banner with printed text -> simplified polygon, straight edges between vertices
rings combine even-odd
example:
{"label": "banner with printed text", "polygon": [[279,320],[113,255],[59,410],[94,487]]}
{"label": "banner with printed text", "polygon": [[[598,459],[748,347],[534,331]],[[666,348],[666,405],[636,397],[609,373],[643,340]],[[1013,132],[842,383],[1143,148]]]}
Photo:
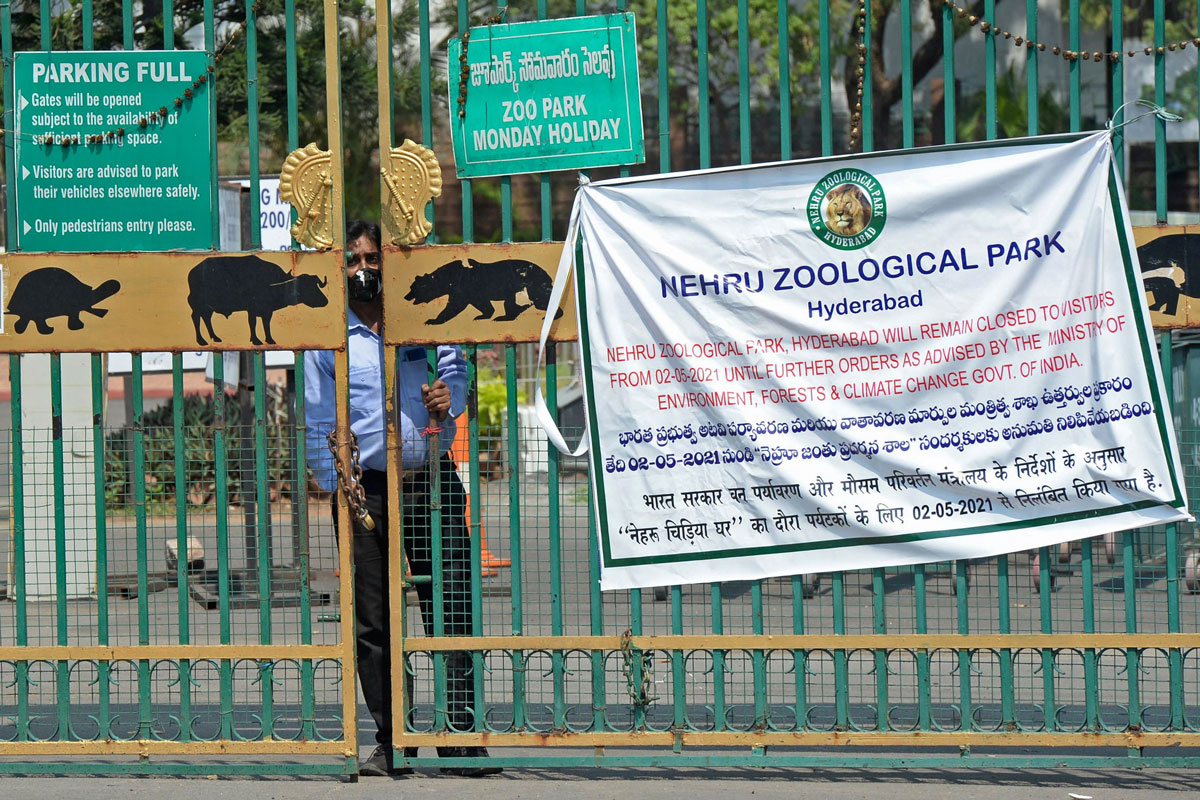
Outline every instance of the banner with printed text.
{"label": "banner with printed text", "polygon": [[576,285],[585,371],[603,589],[731,580],[992,556],[1125,529],[1188,518],[1177,451],[1141,290],[1137,258],[1106,134],[1037,138],[593,183],[580,188],[575,211],[585,254]]}

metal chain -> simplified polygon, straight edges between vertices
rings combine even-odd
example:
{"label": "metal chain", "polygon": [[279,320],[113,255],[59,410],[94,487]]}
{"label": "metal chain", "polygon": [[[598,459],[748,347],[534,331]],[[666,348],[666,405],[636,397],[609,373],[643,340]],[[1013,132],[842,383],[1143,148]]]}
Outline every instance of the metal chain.
{"label": "metal chain", "polygon": [[650,654],[644,651],[639,651],[636,656],[639,662],[641,674],[640,682],[635,676],[634,663],[635,654],[632,639],[632,629],[626,629],[621,637],[621,646],[620,650],[623,661],[622,666],[627,685],[627,692],[633,704],[638,707],[647,707],[656,700],[650,693],[653,682],[652,670],[653,664]]}
{"label": "metal chain", "polygon": [[[467,97],[467,90],[470,74],[470,70],[467,59],[467,54],[471,32],[469,28],[463,32],[461,37],[459,93],[457,100],[457,114],[460,120],[465,117],[465,108]],[[494,15],[486,21],[485,25],[502,24],[507,17],[508,7],[504,6]]]}
{"label": "metal chain", "polygon": [[362,486],[362,470],[359,459],[360,453],[356,434],[351,430],[349,443],[351,452],[351,478],[346,477],[343,465],[338,456],[340,445],[336,437],[336,431],[331,431],[328,436],[328,447],[333,457],[339,489],[343,494],[354,518],[368,531],[374,530],[375,524],[366,507],[365,491]]}

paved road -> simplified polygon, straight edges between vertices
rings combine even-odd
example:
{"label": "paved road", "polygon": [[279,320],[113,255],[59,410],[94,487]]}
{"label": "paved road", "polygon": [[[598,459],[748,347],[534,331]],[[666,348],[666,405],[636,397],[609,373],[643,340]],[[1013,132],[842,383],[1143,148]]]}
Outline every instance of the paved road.
{"label": "paved road", "polygon": [[5,777],[2,781],[5,796],[25,800],[58,800],[63,797],[109,798],[157,800],[174,795],[202,800],[355,800],[379,797],[487,798],[491,800],[550,798],[557,800],[612,800],[642,797],[678,797],[693,800],[761,799],[809,797],[848,800],[883,797],[892,800],[1013,800],[1070,800],[1073,796],[1105,800],[1135,800],[1200,798],[1200,786],[1195,773],[1179,770],[977,770],[769,769],[690,769],[580,770],[552,773],[542,770],[510,770],[502,775],[480,780],[445,777],[432,770],[400,779],[364,779],[356,784],[333,778],[210,778]]}

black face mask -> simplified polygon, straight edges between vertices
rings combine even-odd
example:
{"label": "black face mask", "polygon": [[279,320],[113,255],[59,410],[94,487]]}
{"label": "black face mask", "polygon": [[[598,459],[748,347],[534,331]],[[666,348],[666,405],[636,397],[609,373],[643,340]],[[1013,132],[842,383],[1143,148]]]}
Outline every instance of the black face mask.
{"label": "black face mask", "polygon": [[356,302],[370,302],[380,295],[382,288],[381,271],[377,269],[363,268],[348,280],[348,287],[349,299]]}

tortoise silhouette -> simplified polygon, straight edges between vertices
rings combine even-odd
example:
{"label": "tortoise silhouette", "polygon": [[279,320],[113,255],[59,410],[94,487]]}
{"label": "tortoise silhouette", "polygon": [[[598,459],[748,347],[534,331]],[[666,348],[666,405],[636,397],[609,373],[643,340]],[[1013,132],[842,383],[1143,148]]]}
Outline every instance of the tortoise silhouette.
{"label": "tortoise silhouette", "polygon": [[34,323],[39,333],[45,335],[54,332],[46,321],[57,316],[67,316],[69,330],[81,330],[84,326],[80,316],[84,311],[99,317],[105,316],[109,310],[94,306],[120,290],[120,283],[116,280],[108,280],[93,289],[68,271],[53,266],[32,270],[21,278],[10,296],[7,311],[18,318],[13,327],[16,334],[22,334],[30,322]]}

